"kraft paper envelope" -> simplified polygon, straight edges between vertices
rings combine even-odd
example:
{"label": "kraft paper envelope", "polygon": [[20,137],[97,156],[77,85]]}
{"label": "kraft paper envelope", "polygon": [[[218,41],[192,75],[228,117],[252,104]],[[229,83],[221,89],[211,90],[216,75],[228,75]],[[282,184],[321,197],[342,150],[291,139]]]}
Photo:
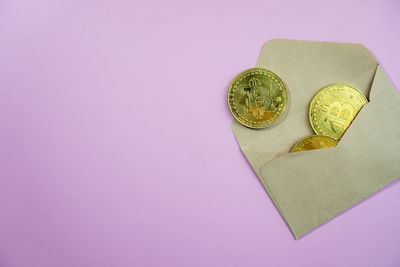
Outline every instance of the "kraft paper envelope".
{"label": "kraft paper envelope", "polygon": [[[351,207],[400,177],[400,97],[378,63],[366,48],[359,44],[332,43],[286,40],[272,40],[265,45],[258,59],[257,66],[273,71],[284,81],[289,94],[289,104],[285,116],[273,127],[260,130],[249,129],[234,121],[232,127],[240,147],[295,237],[299,238]],[[292,148],[300,139],[314,134],[309,122],[308,115],[309,104],[316,93],[322,88],[333,83],[347,84],[360,90],[371,100],[361,110],[336,147],[328,149],[289,153]]]}

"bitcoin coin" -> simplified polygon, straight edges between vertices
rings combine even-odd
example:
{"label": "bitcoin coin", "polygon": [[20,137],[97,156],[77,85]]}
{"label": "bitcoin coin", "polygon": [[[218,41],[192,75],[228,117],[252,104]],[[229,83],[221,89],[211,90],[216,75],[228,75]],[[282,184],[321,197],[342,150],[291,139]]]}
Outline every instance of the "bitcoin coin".
{"label": "bitcoin coin", "polygon": [[311,102],[309,109],[309,119],[312,127],[316,134],[332,137],[336,140],[340,140],[340,139],[355,117],[360,110],[368,101],[361,91],[349,86],[338,84],[333,84],[321,89],[314,97]]}
{"label": "bitcoin coin", "polygon": [[229,88],[228,95],[228,105],[234,117],[238,122],[247,127],[256,129],[268,127],[278,121],[278,120],[286,110],[288,98],[285,86],[280,78],[271,71],[260,68],[252,68],[241,73],[234,79]]}
{"label": "bitcoin coin", "polygon": [[297,152],[310,150],[319,149],[329,148],[334,147],[337,145],[337,141],[334,139],[330,137],[318,135],[314,135],[305,138],[299,141],[293,148],[291,152]]}

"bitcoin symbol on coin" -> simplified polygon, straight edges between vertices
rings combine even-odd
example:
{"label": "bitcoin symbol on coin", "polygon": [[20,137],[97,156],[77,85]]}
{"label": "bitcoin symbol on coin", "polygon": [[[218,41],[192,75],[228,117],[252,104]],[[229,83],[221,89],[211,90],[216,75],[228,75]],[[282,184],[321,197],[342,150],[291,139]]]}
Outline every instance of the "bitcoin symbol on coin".
{"label": "bitcoin symbol on coin", "polygon": [[310,105],[309,114],[310,123],[312,127],[317,134],[331,137],[338,141],[351,123],[363,105],[367,103],[366,97],[358,90],[349,86],[345,85],[334,84],[326,87],[319,91],[313,99]]}
{"label": "bitcoin symbol on coin", "polygon": [[279,77],[272,72],[264,69],[257,68],[244,71],[236,77],[230,86],[228,94],[228,105],[235,119],[243,125],[252,128],[262,128],[267,127],[275,123],[285,111],[287,103],[287,95],[285,86]]}

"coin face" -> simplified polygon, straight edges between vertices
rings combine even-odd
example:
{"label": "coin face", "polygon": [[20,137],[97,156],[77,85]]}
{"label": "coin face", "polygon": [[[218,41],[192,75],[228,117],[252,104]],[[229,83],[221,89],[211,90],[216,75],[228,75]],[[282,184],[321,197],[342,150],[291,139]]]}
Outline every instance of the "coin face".
{"label": "coin face", "polygon": [[313,136],[307,137],[298,142],[293,148],[291,152],[297,152],[310,150],[319,149],[329,148],[334,147],[337,145],[337,141],[331,137],[316,135]]}
{"label": "coin face", "polygon": [[259,68],[253,68],[245,71],[241,73],[234,79],[229,88],[228,97],[228,105],[235,119],[244,126],[251,128],[265,128],[277,122],[286,109],[287,103],[287,94],[286,89],[282,81],[277,75],[270,71]]}
{"label": "coin face", "polygon": [[309,109],[309,117],[311,125],[316,134],[332,137],[336,140],[340,139],[355,117],[360,110],[368,101],[362,92],[352,87],[346,85],[334,84],[321,89],[312,100]]}

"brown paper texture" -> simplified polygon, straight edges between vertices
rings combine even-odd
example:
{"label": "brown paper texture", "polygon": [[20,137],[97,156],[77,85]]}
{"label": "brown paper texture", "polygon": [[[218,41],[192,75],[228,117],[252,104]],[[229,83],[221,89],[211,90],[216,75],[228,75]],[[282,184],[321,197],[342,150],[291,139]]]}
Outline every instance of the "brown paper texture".
{"label": "brown paper texture", "polygon": [[[363,45],[283,40],[272,40],[265,45],[258,59],[257,66],[273,71],[285,82],[289,95],[289,106],[285,117],[274,127],[261,130],[255,130],[244,127],[234,121],[232,125],[232,129],[243,152],[294,235],[296,239],[304,235],[400,177],[400,142],[397,137],[400,136],[400,99],[386,75],[368,50]],[[360,112],[341,140],[337,148],[293,153],[288,153],[296,142],[302,138],[313,134],[308,117],[309,104],[314,95],[322,88],[332,83],[343,83],[357,88],[370,97],[370,101]]]}

